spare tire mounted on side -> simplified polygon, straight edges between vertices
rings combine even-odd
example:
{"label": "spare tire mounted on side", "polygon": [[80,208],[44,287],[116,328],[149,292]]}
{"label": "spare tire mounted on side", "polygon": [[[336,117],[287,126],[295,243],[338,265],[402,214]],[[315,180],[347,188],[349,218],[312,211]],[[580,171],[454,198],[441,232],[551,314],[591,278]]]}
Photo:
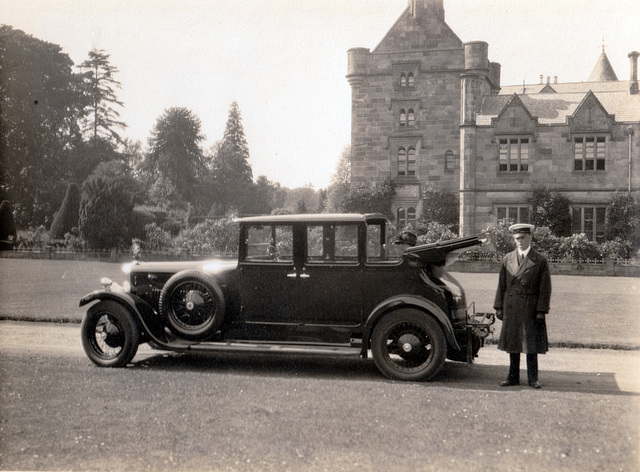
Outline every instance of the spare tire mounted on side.
{"label": "spare tire mounted on side", "polygon": [[159,312],[173,333],[181,337],[190,340],[203,340],[211,336],[221,325],[224,317],[225,305],[223,293],[219,286],[211,276],[196,270],[185,270],[174,275],[167,281],[161,292],[159,300]]}

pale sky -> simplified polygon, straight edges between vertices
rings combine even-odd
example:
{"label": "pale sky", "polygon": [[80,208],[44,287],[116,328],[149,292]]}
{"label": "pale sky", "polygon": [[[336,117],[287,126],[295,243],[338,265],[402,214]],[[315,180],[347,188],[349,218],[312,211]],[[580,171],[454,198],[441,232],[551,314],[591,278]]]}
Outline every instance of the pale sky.
{"label": "pale sky", "polygon": [[[344,146],[350,143],[350,88],[346,79],[348,49],[356,46],[374,49],[407,6],[407,0],[47,0],[0,0],[0,22],[62,47],[78,66],[92,48],[104,49],[120,72],[116,77],[123,85],[117,96],[126,104],[120,116],[129,126],[124,134],[145,144],[157,119],[167,107],[187,107],[201,119],[203,132],[207,135],[206,148],[222,138],[230,104],[235,100],[240,105],[254,176],[263,175],[290,188],[312,183],[316,188],[326,188]],[[489,60],[502,63],[502,84],[539,83],[539,76],[558,76],[558,82],[586,82],[602,50],[603,38],[608,56],[619,80],[630,80],[629,52],[640,49],[640,0],[444,0],[446,22],[463,42],[481,40],[489,43]]]}

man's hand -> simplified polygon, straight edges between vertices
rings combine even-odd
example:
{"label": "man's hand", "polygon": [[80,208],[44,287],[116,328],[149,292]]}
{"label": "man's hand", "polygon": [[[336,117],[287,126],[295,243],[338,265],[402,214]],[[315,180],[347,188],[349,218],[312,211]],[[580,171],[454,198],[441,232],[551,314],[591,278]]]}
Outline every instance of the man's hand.
{"label": "man's hand", "polygon": [[499,309],[500,310],[496,310],[496,316],[498,320],[503,320],[503,310]]}

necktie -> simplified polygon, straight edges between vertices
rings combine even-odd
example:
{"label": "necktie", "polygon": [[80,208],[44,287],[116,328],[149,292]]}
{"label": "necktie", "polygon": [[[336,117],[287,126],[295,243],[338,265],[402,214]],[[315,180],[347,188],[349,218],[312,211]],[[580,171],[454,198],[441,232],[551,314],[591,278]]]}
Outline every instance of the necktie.
{"label": "necktie", "polygon": [[519,267],[522,263],[523,259],[523,255],[518,251],[517,252],[517,260]]}

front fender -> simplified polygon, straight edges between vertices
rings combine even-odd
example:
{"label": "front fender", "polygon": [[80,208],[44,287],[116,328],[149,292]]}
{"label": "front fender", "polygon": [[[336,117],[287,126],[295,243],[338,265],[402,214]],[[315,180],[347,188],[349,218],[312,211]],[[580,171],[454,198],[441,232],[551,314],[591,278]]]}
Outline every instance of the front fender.
{"label": "front fender", "polygon": [[153,337],[155,341],[160,342],[165,336],[162,324],[152,307],[144,300],[136,296],[126,292],[107,289],[102,289],[91,292],[80,299],[79,306],[82,307],[94,301],[111,300],[121,303],[127,307],[138,321],[143,333],[147,333]]}
{"label": "front fender", "polygon": [[[373,309],[365,324],[366,332],[370,333],[377,321],[387,312],[394,309],[404,307],[414,307],[427,312],[436,317],[443,329],[448,343],[457,350],[462,350],[456,340],[453,327],[450,320],[444,312],[439,306],[427,299],[419,296],[406,294],[393,297],[382,302]],[[368,339],[365,346],[368,350]]]}

